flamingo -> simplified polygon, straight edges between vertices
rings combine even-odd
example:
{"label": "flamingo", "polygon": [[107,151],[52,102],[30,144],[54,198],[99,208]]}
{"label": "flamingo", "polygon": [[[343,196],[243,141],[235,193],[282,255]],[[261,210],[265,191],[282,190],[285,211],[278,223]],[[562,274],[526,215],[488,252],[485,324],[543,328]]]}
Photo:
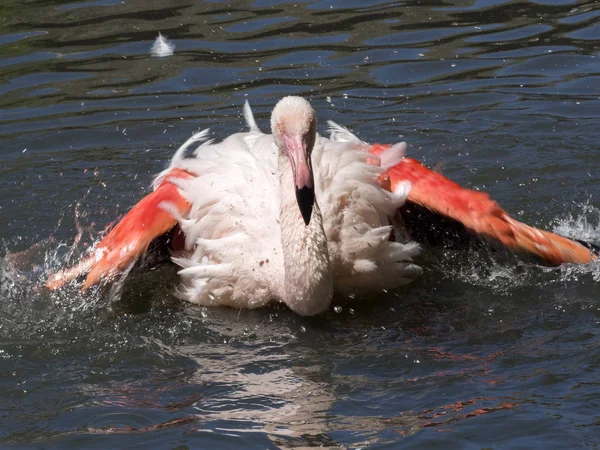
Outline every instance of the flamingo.
{"label": "flamingo", "polygon": [[[250,131],[231,135],[218,144],[208,138],[208,130],[195,134],[176,151],[168,168],[156,177],[153,192],[141,200],[82,261],[49,277],[47,288],[56,289],[85,274],[84,290],[129,268],[155,238],[176,229],[172,244],[172,261],[180,267],[181,284],[176,295],[200,305],[257,308],[272,302],[282,302],[299,315],[315,315],[329,309],[334,290],[349,294],[401,287],[416,278],[422,269],[412,260],[423,249],[411,236],[426,236],[423,217],[442,216],[459,225],[466,233],[503,246],[517,253],[531,255],[544,264],[587,263],[597,259],[595,251],[578,242],[528,226],[513,219],[486,194],[465,189],[404,155],[406,150],[405,142],[392,145],[369,145],[341,126],[330,121],[330,139],[316,134],[316,114],[309,102],[301,97],[289,96],[279,101],[271,113],[271,134],[261,133],[247,102],[243,111]],[[192,157],[184,157],[188,148],[199,141]]]}

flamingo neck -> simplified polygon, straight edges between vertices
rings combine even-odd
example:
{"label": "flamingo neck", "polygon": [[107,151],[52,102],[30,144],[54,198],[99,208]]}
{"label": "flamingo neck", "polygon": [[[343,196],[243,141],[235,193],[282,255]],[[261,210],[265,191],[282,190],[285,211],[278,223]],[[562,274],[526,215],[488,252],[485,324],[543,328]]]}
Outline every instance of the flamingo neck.
{"label": "flamingo neck", "polygon": [[329,258],[326,235],[324,231],[322,217],[318,206],[315,201],[310,222],[306,227],[300,213],[295,194],[291,165],[289,159],[280,153],[279,158],[280,188],[280,217],[281,236],[285,274],[283,300],[289,308],[301,315],[314,315],[325,311],[330,305],[333,293],[333,272]]}

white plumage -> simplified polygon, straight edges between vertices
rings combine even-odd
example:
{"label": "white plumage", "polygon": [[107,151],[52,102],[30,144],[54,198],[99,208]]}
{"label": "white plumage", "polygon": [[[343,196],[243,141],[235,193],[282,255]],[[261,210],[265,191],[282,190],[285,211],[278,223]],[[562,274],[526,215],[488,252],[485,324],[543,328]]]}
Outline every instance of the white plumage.
{"label": "white plumage", "polygon": [[[183,169],[196,177],[187,179],[170,179],[192,206],[188,214],[180,216],[167,205],[161,205],[175,215],[185,236],[185,249],[173,255],[173,261],[181,267],[182,286],[178,292],[182,298],[204,305],[226,305],[239,308],[257,308],[271,301],[282,301],[299,314],[316,314],[328,308],[334,288],[346,294],[400,286],[412,280],[421,270],[411,262],[420,249],[415,242],[394,242],[390,238],[394,213],[404,202],[411,185],[402,183],[392,194],[380,185],[379,176],[403,157],[405,144],[396,144],[377,157],[368,152],[369,146],[345,129],[331,122],[331,139],[314,134],[314,112],[306,100],[297,97],[285,97],[274,109],[272,119],[273,135],[260,132],[248,104],[243,111],[250,131],[233,135],[218,143],[208,141],[208,130],[196,134],[176,152],[169,167],[156,178],[154,186],[159,186],[173,168]],[[285,139],[298,135],[307,146],[309,159],[312,141],[315,202],[309,224],[302,216],[297,201],[299,163],[288,158]],[[203,141],[190,158],[185,156],[186,150],[197,141]]]}
{"label": "white plumage", "polygon": [[[218,143],[208,140],[208,130],[195,134],[174,154],[170,167],[155,179],[155,190],[137,203],[80,262],[47,277],[46,286],[53,290],[84,275],[83,290],[129,270],[155,239],[179,226],[185,238],[182,244],[177,233],[173,242],[173,259],[181,268],[182,286],[179,291],[180,297],[204,305],[227,305],[238,308],[257,308],[271,301],[282,301],[299,314],[310,315],[325,311],[330,304],[334,289],[348,295],[398,287],[412,280],[421,270],[411,260],[419,251],[419,246],[408,238],[411,232],[428,240],[427,233],[431,231],[435,242],[437,231],[410,210],[398,211],[410,193],[410,204],[461,224],[455,237],[462,241],[464,232],[518,254],[528,255],[551,266],[567,263],[588,263],[599,259],[596,250],[575,241],[528,226],[513,219],[484,193],[467,190],[409,158],[403,159],[406,146],[403,142],[390,147],[378,145],[369,146],[343,127],[330,122],[330,139],[316,135],[316,114],[307,101],[299,97],[286,97],[276,105],[271,116],[271,135],[261,133],[247,103],[243,111],[250,131],[233,135]],[[202,143],[189,158],[184,155],[189,147],[198,142]],[[381,184],[394,189],[390,192]]]}
{"label": "white plumage", "polygon": [[159,32],[159,33],[153,44],[151,48],[151,55],[157,57],[163,57],[170,56],[174,54],[175,46],[172,42],[167,39]]}

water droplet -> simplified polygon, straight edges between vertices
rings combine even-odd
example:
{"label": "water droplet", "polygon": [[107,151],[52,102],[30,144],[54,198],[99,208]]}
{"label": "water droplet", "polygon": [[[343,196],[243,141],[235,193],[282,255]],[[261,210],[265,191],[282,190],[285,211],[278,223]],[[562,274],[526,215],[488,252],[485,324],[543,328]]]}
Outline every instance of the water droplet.
{"label": "water droplet", "polygon": [[305,331],[306,333],[306,328],[304,326],[300,326],[300,331],[304,333]]}
{"label": "water droplet", "polygon": [[343,309],[341,306],[335,306],[334,309],[335,312],[339,314],[340,313],[344,310]]}

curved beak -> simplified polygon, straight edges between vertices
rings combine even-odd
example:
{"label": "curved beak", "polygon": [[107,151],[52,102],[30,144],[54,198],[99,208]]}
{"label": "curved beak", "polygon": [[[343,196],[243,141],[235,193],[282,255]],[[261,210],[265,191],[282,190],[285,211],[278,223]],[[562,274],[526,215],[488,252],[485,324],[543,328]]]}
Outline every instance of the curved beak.
{"label": "curved beak", "polygon": [[304,139],[300,136],[291,136],[283,135],[284,142],[287,149],[292,168],[297,202],[304,221],[307,227],[310,221],[315,200],[314,181],[312,169],[309,159],[307,145]]}

